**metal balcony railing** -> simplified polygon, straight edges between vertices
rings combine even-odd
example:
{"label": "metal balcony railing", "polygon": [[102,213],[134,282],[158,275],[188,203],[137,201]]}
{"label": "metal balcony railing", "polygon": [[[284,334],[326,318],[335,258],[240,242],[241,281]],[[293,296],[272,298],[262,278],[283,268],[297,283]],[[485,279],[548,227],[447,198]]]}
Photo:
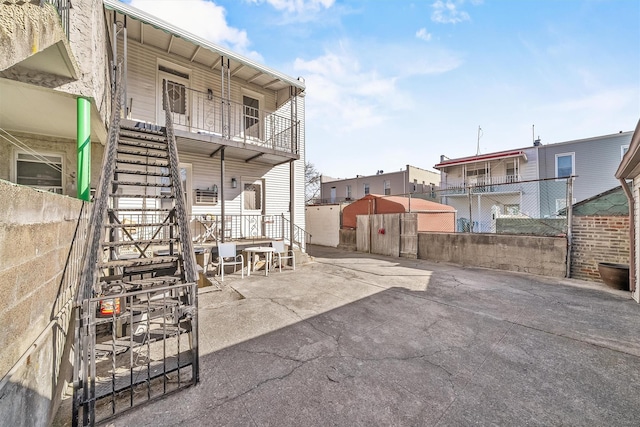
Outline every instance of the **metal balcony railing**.
{"label": "metal balcony railing", "polygon": [[516,191],[514,185],[510,185],[520,183],[522,178],[518,175],[502,175],[504,176],[484,177],[475,179],[468,182],[464,182],[457,184],[450,184],[442,186],[438,192],[438,196],[464,195],[471,191],[471,193],[503,192]]}
{"label": "metal balcony railing", "polygon": [[59,14],[61,19],[61,23],[66,35],[67,39],[69,39],[69,30],[70,26],[69,24],[70,20],[69,18],[70,16],[71,0],[40,0],[40,5],[42,6],[46,3],[50,3],[55,7]]}
{"label": "metal balcony railing", "polygon": [[186,89],[186,100],[182,107],[183,112],[177,112],[178,108],[173,107],[172,117],[175,129],[186,129],[194,133],[215,135],[220,137],[273,149],[277,151],[293,154],[299,154],[297,141],[299,128],[290,118],[276,112],[270,112],[227,100],[215,95],[211,92],[203,92],[191,89]]}

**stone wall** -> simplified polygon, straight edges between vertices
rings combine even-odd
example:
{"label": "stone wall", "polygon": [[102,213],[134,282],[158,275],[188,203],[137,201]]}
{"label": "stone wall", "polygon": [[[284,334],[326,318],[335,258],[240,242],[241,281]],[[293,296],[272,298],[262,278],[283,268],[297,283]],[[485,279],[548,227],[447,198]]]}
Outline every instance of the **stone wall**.
{"label": "stone wall", "polygon": [[[59,362],[65,351],[65,340],[60,335],[71,317],[69,309],[61,318],[61,297],[63,272],[71,246],[82,204],[79,200],[0,181],[0,304],[0,322],[2,329],[0,336],[0,410],[3,424],[15,426],[26,425],[48,425],[61,386],[58,382]],[[63,298],[68,301],[74,295],[66,293]]]}
{"label": "stone wall", "polygon": [[418,233],[418,258],[438,262],[448,262],[465,266],[481,267],[511,271],[524,272],[553,277],[566,277],[566,260],[567,250],[566,237],[548,237],[484,234],[454,233]]}
{"label": "stone wall", "polygon": [[602,282],[597,266],[599,262],[605,262],[625,264],[629,264],[629,218],[625,216],[574,216],[573,221],[573,233],[571,259],[571,277],[575,278]]}

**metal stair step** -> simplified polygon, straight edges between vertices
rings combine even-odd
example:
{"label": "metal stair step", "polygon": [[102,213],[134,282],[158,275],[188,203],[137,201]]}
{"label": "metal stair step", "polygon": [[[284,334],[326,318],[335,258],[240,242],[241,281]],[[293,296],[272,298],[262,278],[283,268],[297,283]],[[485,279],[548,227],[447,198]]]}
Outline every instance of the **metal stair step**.
{"label": "metal stair step", "polygon": [[166,172],[149,171],[128,169],[116,168],[115,170],[115,174],[139,175],[147,176],[166,177],[170,177],[170,173]]}
{"label": "metal stair step", "polygon": [[137,129],[135,130],[131,129],[121,128],[118,135],[123,137],[145,141],[166,141],[166,137],[163,132],[158,133]]}
{"label": "metal stair step", "polygon": [[116,161],[118,163],[145,166],[157,167],[168,168],[168,160],[157,162],[159,161],[154,161],[154,162],[138,160],[128,159],[123,159],[117,158]]}
{"label": "metal stair step", "polygon": [[123,241],[111,242],[103,242],[102,245],[103,248],[124,246],[137,245],[143,245],[152,244],[163,245],[177,242],[180,240],[177,238],[170,238],[168,239],[147,239]]}
{"label": "metal stair step", "polygon": [[[152,195],[130,194],[110,194],[109,196],[113,198],[137,198],[158,199],[174,199],[174,197],[170,195]],[[138,210],[142,211],[141,209]]]}
{"label": "metal stair step", "polygon": [[140,141],[125,139],[120,138],[118,142],[118,146],[143,148],[148,149],[163,151],[167,151],[167,144],[162,142],[158,142],[154,141],[150,142],[144,141],[145,142]]}
{"label": "metal stair step", "polygon": [[137,228],[150,227],[173,226],[179,225],[175,222],[156,222],[154,223],[124,223],[116,224],[118,223],[110,224],[104,224],[103,226],[106,228]]}
{"label": "metal stair step", "polygon": [[167,153],[152,153],[141,151],[131,150],[118,148],[117,151],[118,154],[132,155],[137,156],[148,157],[162,159],[168,159],[169,157]]}
{"label": "metal stair step", "polygon": [[174,209],[172,208],[111,208],[107,210],[110,212],[133,212],[138,213],[138,212],[142,213],[151,212],[169,212]]}
{"label": "metal stair step", "polygon": [[122,279],[115,280],[108,282],[112,285],[121,285],[127,289],[127,291],[133,291],[156,287],[161,287],[175,285],[181,283],[181,278],[177,276],[160,276],[156,277],[132,280],[120,280]]}
{"label": "metal stair step", "polygon": [[140,258],[120,260],[115,260],[104,262],[99,263],[99,268],[133,267],[154,266],[159,266],[167,264],[174,264],[179,260],[180,256],[158,256],[160,257]]}
{"label": "metal stair step", "polygon": [[137,127],[134,125],[128,125],[121,122],[120,129],[122,131],[126,131],[143,133],[153,135],[164,135],[164,133],[160,127],[156,125],[150,125],[154,128],[148,127]]}
{"label": "metal stair step", "polygon": [[167,188],[172,187],[172,183],[161,183],[145,182],[123,181],[119,180],[115,180],[111,183],[117,185],[131,186],[152,187],[156,187]]}

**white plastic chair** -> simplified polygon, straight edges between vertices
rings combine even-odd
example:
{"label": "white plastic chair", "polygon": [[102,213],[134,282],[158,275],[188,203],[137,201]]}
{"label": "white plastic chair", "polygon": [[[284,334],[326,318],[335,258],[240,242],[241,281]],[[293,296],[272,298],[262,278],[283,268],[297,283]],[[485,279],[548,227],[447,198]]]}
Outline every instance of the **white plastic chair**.
{"label": "white plastic chair", "polygon": [[224,269],[225,265],[234,265],[234,274],[236,271],[236,266],[240,264],[241,270],[241,278],[244,278],[244,258],[242,254],[237,254],[236,247],[236,243],[232,242],[227,243],[218,243],[217,247],[218,249],[218,271],[223,282],[224,278]]}
{"label": "white plastic chair", "polygon": [[285,247],[284,241],[280,240],[276,240],[271,242],[271,246],[274,248],[276,257],[278,262],[279,271],[281,272],[282,268],[282,260],[292,259],[293,270],[295,270],[295,256],[293,250],[286,250]]}

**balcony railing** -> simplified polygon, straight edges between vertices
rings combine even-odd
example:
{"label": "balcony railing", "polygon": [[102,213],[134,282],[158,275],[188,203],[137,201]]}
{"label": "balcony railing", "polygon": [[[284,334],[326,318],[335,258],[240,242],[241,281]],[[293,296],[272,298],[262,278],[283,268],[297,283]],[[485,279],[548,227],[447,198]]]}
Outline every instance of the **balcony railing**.
{"label": "balcony railing", "polygon": [[41,7],[45,3],[50,3],[55,7],[59,14],[61,19],[61,23],[66,35],[67,39],[69,39],[69,15],[71,3],[71,0],[40,0]]}
{"label": "balcony railing", "polygon": [[460,195],[468,194],[468,190],[472,193],[505,192],[509,192],[518,191],[519,186],[515,185],[522,181],[520,175],[503,175],[505,176],[484,177],[457,184],[451,184],[442,186],[437,195],[443,196]]}
{"label": "balcony railing", "polygon": [[275,112],[270,112],[223,99],[210,92],[202,92],[191,89],[186,89],[187,104],[189,107],[185,115],[173,110],[172,115],[175,129],[186,129],[194,133],[215,135],[220,137],[268,148],[278,151],[293,154],[299,154],[297,141],[299,128],[290,118]]}

